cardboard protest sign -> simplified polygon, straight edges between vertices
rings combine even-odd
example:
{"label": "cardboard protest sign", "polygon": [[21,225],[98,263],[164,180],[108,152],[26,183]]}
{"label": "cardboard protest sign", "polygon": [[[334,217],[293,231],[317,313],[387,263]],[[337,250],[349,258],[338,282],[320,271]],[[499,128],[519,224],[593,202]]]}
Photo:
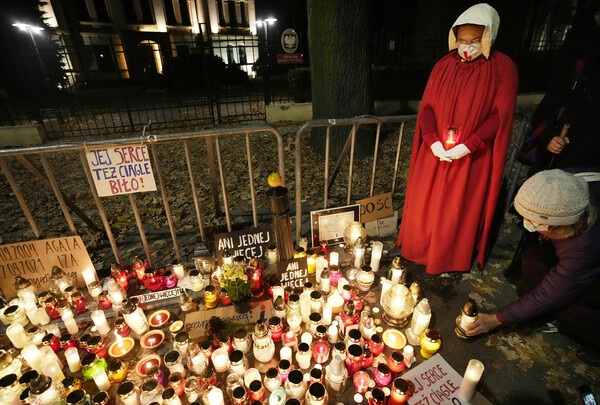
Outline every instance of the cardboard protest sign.
{"label": "cardboard protest sign", "polygon": [[277,264],[278,273],[281,285],[285,288],[285,287],[289,286],[293,288],[299,287],[303,287],[305,282],[307,281],[308,269],[306,256],[301,258],[297,258],[286,261],[279,261]]}
{"label": "cardboard protest sign", "polygon": [[472,400],[468,402],[458,397],[458,390],[461,384],[462,378],[445,360],[439,353],[402,375],[402,378],[408,382],[411,388],[412,394],[407,402],[410,405],[427,405],[431,404],[440,405],[469,405],[486,405],[491,403],[481,395],[476,393]]}
{"label": "cardboard protest sign", "polygon": [[272,310],[272,304],[271,300],[265,300],[261,301],[250,301],[250,311],[243,313],[237,313],[235,306],[231,305],[208,310],[202,310],[185,314],[185,330],[188,332],[190,339],[196,339],[205,336],[210,318],[214,316],[219,317],[224,322],[237,324],[241,327],[260,321],[266,321],[270,315]]}
{"label": "cardboard protest sign", "polygon": [[265,226],[258,228],[251,228],[233,232],[217,234],[214,236],[217,261],[222,264],[222,258],[224,250],[228,248],[233,257],[244,256],[246,260],[253,258],[264,258],[267,246],[275,243],[272,230],[270,226]]}
{"label": "cardboard protest sign", "polygon": [[94,268],[92,262],[80,236],[68,236],[66,237],[0,245],[0,287],[7,297],[12,297],[16,295],[14,288],[14,280],[17,275],[28,279],[39,291],[47,290],[53,266],[58,266],[67,274],[77,277],[78,284],[83,286],[84,282],[80,272],[85,268]]}
{"label": "cardboard protest sign", "polygon": [[356,201],[360,206],[360,214],[361,222],[368,222],[383,218],[389,217],[393,215],[392,197],[391,192]]}
{"label": "cardboard protest sign", "polygon": [[90,150],[86,152],[87,161],[93,177],[97,192],[100,197],[151,191],[156,191],[156,186],[148,151],[146,146],[139,146],[114,147]]}

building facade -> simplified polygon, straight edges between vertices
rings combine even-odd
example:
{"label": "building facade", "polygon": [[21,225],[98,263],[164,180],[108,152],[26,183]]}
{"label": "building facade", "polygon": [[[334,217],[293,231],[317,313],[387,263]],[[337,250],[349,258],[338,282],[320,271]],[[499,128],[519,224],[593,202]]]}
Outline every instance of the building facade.
{"label": "building facade", "polygon": [[49,0],[42,8],[46,22],[56,33],[56,40],[60,46],[69,86],[76,86],[80,84],[117,82],[127,78],[132,81],[154,79],[158,81],[186,74],[194,75],[196,70],[189,68],[208,55],[218,56],[228,66],[234,66],[252,75],[252,64],[258,59],[259,53],[254,0]]}

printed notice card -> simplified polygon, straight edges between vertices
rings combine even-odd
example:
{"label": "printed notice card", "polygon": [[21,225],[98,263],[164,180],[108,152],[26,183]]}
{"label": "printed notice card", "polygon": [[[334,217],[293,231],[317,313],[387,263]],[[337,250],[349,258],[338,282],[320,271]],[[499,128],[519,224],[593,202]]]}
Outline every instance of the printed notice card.
{"label": "printed notice card", "polygon": [[148,151],[146,146],[139,146],[113,147],[101,149],[96,149],[87,151],[86,155],[89,167],[93,177],[97,192],[100,197],[151,191],[156,191],[156,186]]}

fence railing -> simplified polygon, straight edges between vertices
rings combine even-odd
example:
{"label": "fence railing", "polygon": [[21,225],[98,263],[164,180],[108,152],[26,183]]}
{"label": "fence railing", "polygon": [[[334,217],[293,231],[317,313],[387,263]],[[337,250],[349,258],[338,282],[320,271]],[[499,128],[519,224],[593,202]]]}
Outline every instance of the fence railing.
{"label": "fence railing", "polygon": [[[21,163],[35,176],[47,184],[52,190],[71,232],[78,233],[69,210],[73,208],[58,184],[54,171],[47,157],[57,152],[72,151],[78,152],[88,184],[116,260],[122,264],[121,256],[104,209],[103,203],[96,190],[91,172],[86,159],[86,149],[95,148],[147,144],[152,154],[155,172],[176,257],[181,261],[182,257],[172,216],[169,201],[169,196],[157,151],[158,145],[174,141],[181,142],[184,150],[190,186],[199,230],[202,240],[206,238],[201,206],[199,201],[189,142],[194,139],[205,139],[207,146],[207,159],[209,166],[214,165],[213,142],[217,160],[219,181],[221,186],[220,196],[223,202],[227,230],[232,231],[231,213],[221,143],[222,138],[228,135],[245,137],[248,180],[250,191],[253,223],[256,228],[258,223],[256,196],[254,182],[254,160],[252,156],[252,138],[259,135],[269,134],[275,137],[277,144],[277,167],[285,184],[284,147],[281,134],[274,128],[264,125],[252,125],[241,127],[162,135],[157,135],[101,141],[39,146],[6,150],[0,150],[0,165],[35,235],[39,238],[42,233],[32,215],[27,202],[5,158],[14,157]],[[152,256],[136,200],[135,194],[128,194],[130,204],[148,261],[152,266]],[[217,173],[215,167],[210,167],[216,210],[218,206],[219,197],[216,193]],[[45,176],[28,160],[33,156],[39,156],[45,172]],[[62,164],[74,167],[74,161],[62,162]],[[90,221],[84,214],[76,212],[86,222]],[[236,159],[240,159],[241,151],[236,151]]]}

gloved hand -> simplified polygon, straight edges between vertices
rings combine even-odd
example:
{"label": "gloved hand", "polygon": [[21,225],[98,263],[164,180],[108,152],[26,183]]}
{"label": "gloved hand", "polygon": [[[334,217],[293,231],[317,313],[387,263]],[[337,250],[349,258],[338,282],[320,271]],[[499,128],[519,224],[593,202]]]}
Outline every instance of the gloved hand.
{"label": "gloved hand", "polygon": [[452,160],[456,160],[461,158],[465,156],[470,153],[469,149],[463,144],[460,144],[446,151],[445,152],[444,156]]}
{"label": "gloved hand", "polygon": [[446,161],[451,162],[451,159],[445,156],[446,151],[440,141],[437,141],[431,145],[431,150],[434,155],[440,159],[440,161]]}

